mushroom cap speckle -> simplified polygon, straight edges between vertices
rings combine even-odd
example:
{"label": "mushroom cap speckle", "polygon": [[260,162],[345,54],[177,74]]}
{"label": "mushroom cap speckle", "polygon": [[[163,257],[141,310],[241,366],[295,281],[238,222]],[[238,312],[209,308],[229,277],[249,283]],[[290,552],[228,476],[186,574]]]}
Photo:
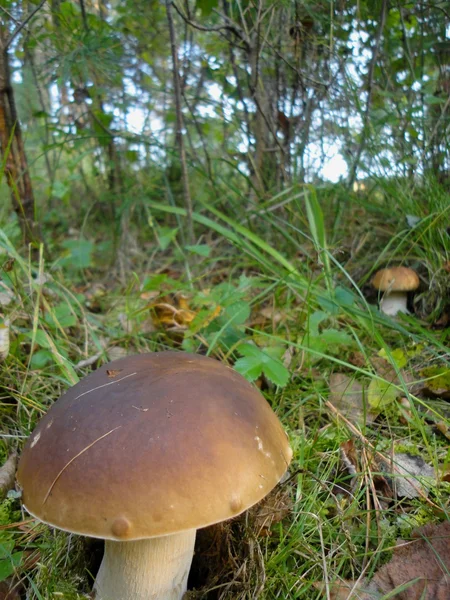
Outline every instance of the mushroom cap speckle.
{"label": "mushroom cap speckle", "polygon": [[416,272],[408,267],[399,266],[379,270],[373,278],[371,282],[373,287],[380,291],[399,292],[403,291],[406,292],[416,290],[419,286],[420,281]]}
{"label": "mushroom cap speckle", "polygon": [[290,463],[292,452],[286,435],[278,419],[260,392],[234,370],[214,359],[180,352],[161,352],[126,357],[102,366],[70,389],[49,409],[28,440],[20,461],[17,478],[23,492],[23,502],[27,510],[38,519],[61,529],[93,537],[125,541],[154,537],[206,526],[236,516],[264,497],[279,481]]}

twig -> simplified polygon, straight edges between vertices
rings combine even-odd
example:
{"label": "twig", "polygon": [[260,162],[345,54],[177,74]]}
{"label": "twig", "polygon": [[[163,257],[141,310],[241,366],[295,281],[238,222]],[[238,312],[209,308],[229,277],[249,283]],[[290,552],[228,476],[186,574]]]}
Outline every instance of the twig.
{"label": "twig", "polygon": [[172,9],[172,0],[166,0],[166,10],[170,36],[172,60],[173,64],[173,75],[176,115],[176,138],[178,147],[181,166],[183,190],[184,202],[187,213],[188,229],[188,242],[193,245],[194,241],[193,214],[192,201],[190,193],[183,132],[183,121],[181,95],[180,77],[179,72],[176,37],[173,20]]}
{"label": "twig", "polygon": [[45,4],[47,0],[42,0],[40,4],[24,19],[24,21],[19,24],[4,45],[3,50],[6,52],[9,47],[15,38],[26,25],[41,8]]}
{"label": "twig", "polygon": [[366,143],[369,119],[369,115],[372,102],[374,78],[375,68],[377,61],[387,14],[388,0],[383,0],[376,37],[368,72],[367,81],[367,99],[366,106],[363,117],[363,122],[361,134],[361,138],[349,177],[348,186],[351,187],[355,181],[357,169]]}
{"label": "twig", "polygon": [[239,30],[237,26],[233,24],[210,27],[203,26],[187,17],[175,3],[172,3],[173,7],[185,23],[196,29],[200,31],[207,32],[217,32],[221,33],[223,31],[231,32],[239,38],[244,44],[248,45],[248,40],[245,39],[243,32]]}
{"label": "twig", "polygon": [[85,31],[87,32],[89,31],[89,27],[88,25],[86,12],[84,0],[79,0],[80,7],[81,9],[83,24]]}

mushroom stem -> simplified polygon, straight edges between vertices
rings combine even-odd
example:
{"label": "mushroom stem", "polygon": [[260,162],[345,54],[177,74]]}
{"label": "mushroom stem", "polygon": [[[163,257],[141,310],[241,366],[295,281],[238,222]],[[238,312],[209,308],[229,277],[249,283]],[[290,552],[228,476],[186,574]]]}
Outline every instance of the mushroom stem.
{"label": "mushroom stem", "polygon": [[177,534],[161,537],[135,541],[123,542],[106,540],[104,557],[95,582],[96,600],[181,600],[187,588],[187,580],[193,556],[196,530],[190,530]]}
{"label": "mushroom stem", "polygon": [[386,292],[383,297],[380,303],[380,307],[382,312],[388,315],[395,315],[399,312],[408,313],[407,306],[407,292],[393,292]]}

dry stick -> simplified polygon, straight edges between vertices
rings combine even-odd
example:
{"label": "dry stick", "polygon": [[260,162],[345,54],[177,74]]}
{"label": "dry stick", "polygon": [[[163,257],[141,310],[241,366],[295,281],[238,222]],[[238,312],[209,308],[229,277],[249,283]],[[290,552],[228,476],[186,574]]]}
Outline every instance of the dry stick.
{"label": "dry stick", "polygon": [[383,2],[379,19],[379,24],[368,72],[367,83],[367,99],[366,106],[363,117],[363,122],[361,134],[361,140],[357,150],[356,156],[353,163],[349,179],[348,186],[351,187],[355,181],[357,169],[366,143],[369,119],[369,115],[372,102],[374,77],[375,68],[377,61],[387,14],[388,0],[383,0]]}
{"label": "dry stick", "polygon": [[184,201],[187,214],[188,228],[188,243],[194,244],[194,237],[192,200],[190,193],[183,132],[183,122],[180,81],[176,39],[172,11],[172,0],[166,0],[166,10],[170,36],[172,60],[173,64],[173,76],[176,112],[176,138],[178,147],[181,166],[183,190]]}
{"label": "dry stick", "polygon": [[[387,458],[383,454],[376,450],[366,437],[337,409],[334,406],[330,401],[326,401],[324,404],[337,418],[342,420],[355,436],[374,452],[377,457],[384,462],[387,462]],[[442,508],[430,500],[421,489],[414,485],[414,484],[409,478],[408,481],[417,493],[420,496],[431,506],[442,512]],[[404,473],[401,473],[399,469],[391,462],[393,470],[401,476],[404,477]]]}

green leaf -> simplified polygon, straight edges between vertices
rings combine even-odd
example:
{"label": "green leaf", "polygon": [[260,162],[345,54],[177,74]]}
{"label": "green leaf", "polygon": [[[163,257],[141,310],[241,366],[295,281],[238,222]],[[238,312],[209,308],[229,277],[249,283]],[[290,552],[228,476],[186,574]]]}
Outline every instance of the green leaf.
{"label": "green leaf", "polygon": [[[34,339],[36,344],[37,344],[43,348],[50,348],[50,344],[46,334],[43,330],[39,329],[35,331],[35,337]],[[33,339],[33,333],[34,332],[30,331],[25,334],[29,339]]]}
{"label": "green leaf", "polygon": [[261,351],[256,345],[248,343],[247,343],[240,345],[238,349],[240,354],[247,357],[252,357],[257,358],[261,363],[262,361]]}
{"label": "green leaf", "polygon": [[350,335],[345,332],[341,331],[331,328],[322,330],[320,335],[321,339],[325,341],[327,345],[331,346],[335,345],[340,346],[347,346],[351,345],[354,341]]}
{"label": "green leaf", "polygon": [[89,268],[92,263],[92,255],[94,247],[94,244],[90,241],[82,239],[76,240],[67,240],[62,243],[62,245],[68,252],[65,256],[60,259],[59,263],[62,265],[72,267],[78,269],[82,269]]}
{"label": "green leaf", "polygon": [[56,329],[60,327],[64,329],[75,326],[77,322],[77,318],[73,313],[71,307],[66,303],[61,303],[51,309],[53,310],[45,315],[45,321],[50,328]]}
{"label": "green leaf", "polygon": [[342,306],[352,306],[355,301],[355,295],[349,290],[341,286],[337,286],[335,290],[335,298],[338,303]]}
{"label": "green leaf", "polygon": [[368,387],[367,394],[369,405],[376,410],[381,409],[395,402],[399,391],[389,382],[376,379],[372,379]]}
{"label": "green leaf", "polygon": [[222,315],[222,319],[225,319],[228,325],[241,325],[245,323],[248,319],[250,315],[251,311],[250,305],[244,301],[239,301],[227,307],[223,316]]}
{"label": "green leaf", "polygon": [[261,375],[262,371],[262,365],[261,361],[259,357],[247,356],[239,359],[235,362],[234,369],[242,375],[249,381],[253,381]]}
{"label": "green leaf", "polygon": [[52,353],[45,349],[41,349],[33,354],[30,365],[32,369],[38,370],[44,368],[48,364],[52,362]]}
{"label": "green leaf", "polygon": [[62,199],[69,193],[70,189],[68,186],[63,183],[59,181],[55,181],[52,188],[51,193],[53,196],[59,199]]}
{"label": "green leaf", "polygon": [[194,254],[195,254],[199,255],[203,257],[208,257],[210,254],[210,250],[211,250],[209,246],[205,244],[200,244],[196,245],[189,245],[185,247],[186,249]]}
{"label": "green leaf", "polygon": [[167,274],[158,274],[154,276],[145,280],[141,291],[149,291],[160,290],[161,286],[168,278]]}
{"label": "green leaf", "polygon": [[320,323],[329,317],[328,313],[321,311],[316,311],[309,315],[308,326],[308,330],[310,335],[318,335],[319,333],[318,327]]}
{"label": "green leaf", "polygon": [[279,386],[283,386],[287,384],[290,376],[289,372],[279,359],[284,349],[279,347],[270,347],[261,349],[252,344],[246,343],[239,346],[238,351],[244,355],[245,359],[239,359],[236,363],[235,368],[239,363],[238,371],[251,381],[260,376],[262,372],[270,381]]}
{"label": "green leaf", "polygon": [[13,574],[15,570],[20,564],[23,556],[23,552],[17,552],[10,554],[14,546],[14,542],[8,543],[0,544],[0,582],[5,580],[5,579]]}
{"label": "green leaf", "polygon": [[157,232],[158,236],[158,242],[160,247],[163,251],[167,249],[176,237],[178,232],[178,228],[160,227]]}
{"label": "green leaf", "polygon": [[218,6],[218,0],[197,0],[197,8],[201,10],[202,16],[207,16],[211,14],[212,10]]}
{"label": "green leaf", "polygon": [[[400,348],[396,348],[389,353],[398,369],[400,369],[406,366],[409,358],[405,355],[404,351]],[[388,355],[384,348],[378,352],[378,356],[379,356],[389,361]]]}
{"label": "green leaf", "polygon": [[285,367],[281,361],[274,359],[265,360],[263,364],[263,371],[265,376],[273,383],[278,386],[283,387],[288,383],[290,376],[289,370]]}

